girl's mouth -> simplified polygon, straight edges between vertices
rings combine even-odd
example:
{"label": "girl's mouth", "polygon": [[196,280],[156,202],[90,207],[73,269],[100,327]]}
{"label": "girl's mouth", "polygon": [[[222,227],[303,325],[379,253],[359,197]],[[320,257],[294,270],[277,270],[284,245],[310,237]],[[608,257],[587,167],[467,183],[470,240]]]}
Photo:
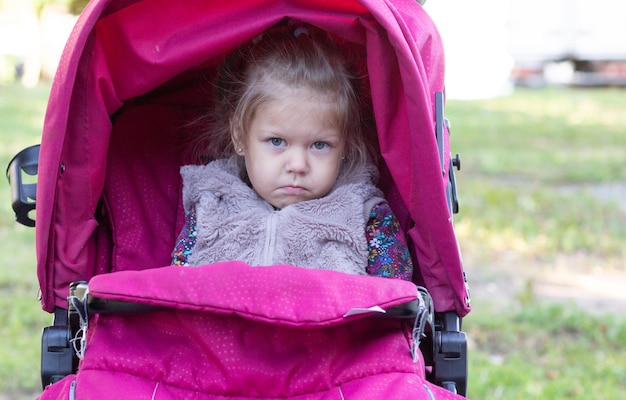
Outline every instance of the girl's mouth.
{"label": "girl's mouth", "polygon": [[295,195],[303,193],[306,190],[302,187],[298,186],[285,186],[282,188],[284,192],[291,195]]}

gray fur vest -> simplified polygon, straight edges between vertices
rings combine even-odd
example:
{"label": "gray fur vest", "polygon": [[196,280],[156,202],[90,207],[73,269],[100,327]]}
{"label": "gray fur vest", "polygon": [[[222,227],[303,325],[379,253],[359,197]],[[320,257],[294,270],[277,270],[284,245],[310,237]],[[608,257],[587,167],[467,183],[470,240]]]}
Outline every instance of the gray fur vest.
{"label": "gray fur vest", "polygon": [[278,264],[288,264],[310,268],[334,270],[354,274],[366,274],[368,249],[365,237],[365,227],[372,207],[383,201],[382,192],[372,184],[377,172],[372,165],[357,166],[348,173],[341,173],[336,184],[328,195],[322,198],[295,203],[277,211],[268,203],[258,196],[254,190],[241,180],[236,157],[214,161],[206,165],[190,165],[181,167],[184,206],[187,210],[195,204],[197,215],[197,240],[189,261],[189,265],[201,265],[230,260],[240,260],[254,266]]}

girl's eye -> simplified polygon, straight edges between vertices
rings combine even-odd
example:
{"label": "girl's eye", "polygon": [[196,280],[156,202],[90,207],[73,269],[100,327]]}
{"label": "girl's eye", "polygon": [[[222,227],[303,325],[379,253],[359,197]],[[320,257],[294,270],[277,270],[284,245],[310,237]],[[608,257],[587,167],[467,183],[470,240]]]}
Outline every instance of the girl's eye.
{"label": "girl's eye", "polygon": [[329,144],[325,142],[321,141],[318,141],[313,143],[312,147],[317,150],[323,150],[329,147]]}
{"label": "girl's eye", "polygon": [[284,143],[285,142],[284,139],[276,138],[272,138],[268,140],[269,144],[276,147],[282,146]]}

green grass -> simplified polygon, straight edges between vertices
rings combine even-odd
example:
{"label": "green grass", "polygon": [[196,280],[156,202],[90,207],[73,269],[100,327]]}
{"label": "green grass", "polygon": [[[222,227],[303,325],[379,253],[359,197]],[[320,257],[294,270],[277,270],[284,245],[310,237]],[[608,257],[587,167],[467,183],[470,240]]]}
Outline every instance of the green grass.
{"label": "green grass", "polygon": [[[452,150],[462,154],[462,170],[457,174],[461,212],[456,218],[457,231],[462,248],[473,255],[474,262],[498,270],[493,261],[497,254],[515,253],[521,262],[516,268],[525,268],[523,260],[548,266],[553,258],[563,253],[592,257],[604,269],[626,270],[626,212],[622,208],[626,192],[626,91],[618,89],[573,90],[563,89],[526,90],[518,89],[513,96],[477,101],[451,101],[447,102],[446,115],[452,122]],[[623,360],[623,350],[626,346],[626,318],[622,315],[589,315],[572,304],[556,305],[537,300],[533,294],[518,293],[511,304],[499,299],[488,300],[488,294],[475,294],[474,310],[463,323],[471,342],[469,365],[470,374],[468,395],[475,399],[619,399],[626,388],[626,365]],[[623,191],[611,197],[599,190],[611,184],[621,185]]]}
{"label": "green grass", "polygon": [[[511,97],[474,101],[448,101],[446,116],[452,120],[452,150],[463,155],[462,169],[457,175],[462,211],[455,220],[463,251],[479,254],[479,262],[488,263],[498,253],[514,252],[529,260],[550,258],[562,253],[582,253],[601,258],[605,268],[625,269],[626,218],[618,200],[598,196],[598,186],[626,180],[626,91],[614,89],[590,90],[519,90]],[[490,300],[480,296],[463,325],[471,341],[469,395],[475,399],[582,398],[620,399],[626,387],[626,373],[622,354],[626,344],[626,319],[622,316],[590,315],[573,306],[548,304],[536,299],[502,308],[499,299]],[[34,230],[16,225],[10,205],[7,181],[0,185],[0,324],[0,335],[4,343],[0,349],[0,398],[31,398],[39,389],[39,354],[41,329],[50,323],[50,317],[40,310],[35,267]],[[48,86],[28,89],[13,85],[0,86],[0,167],[5,168],[11,157],[22,148],[39,142]]]}
{"label": "green grass", "polygon": [[487,400],[504,399],[508,400],[525,399],[620,399],[626,389],[626,365],[623,360],[623,352],[626,345],[626,319],[622,316],[593,316],[585,313],[573,305],[561,305],[534,303],[506,310],[496,309],[490,304],[481,304],[481,309],[467,317],[465,325],[474,347],[470,351],[470,362],[469,397],[476,399]]}
{"label": "green grass", "polygon": [[458,174],[461,212],[456,221],[460,232],[467,232],[465,245],[492,251],[492,247],[513,246],[515,250],[530,256],[549,257],[558,252],[578,252],[589,253],[609,259],[614,268],[624,269],[626,258],[626,214],[620,210],[625,194],[609,197],[600,189],[612,183],[618,183],[626,190],[626,97],[626,91],[615,89],[570,90],[562,89],[528,90],[518,89],[514,96],[478,101],[448,101],[446,114],[452,121],[452,150],[462,154],[462,169]]}
{"label": "green grass", "polygon": [[626,95],[622,89],[593,89],[579,90],[553,89],[539,90],[517,89],[514,96],[477,101],[450,101],[447,105],[447,115],[452,121],[453,146],[462,150],[471,150],[470,163],[464,163],[470,173],[506,179],[510,177],[544,184],[570,182],[591,183],[626,180],[626,136],[623,129],[626,125]]}
{"label": "green grass", "polygon": [[[3,344],[0,348],[0,393],[11,393],[9,398],[21,398],[18,393],[35,393],[40,386],[39,374],[40,336],[43,327],[50,324],[51,319],[49,315],[41,310],[38,298],[38,283],[36,277],[34,230],[17,224],[11,207],[9,184],[4,175],[0,184],[0,295],[0,335],[3,339]],[[11,158],[20,150],[33,144],[39,143],[44,113],[49,86],[44,85],[30,90],[16,85],[0,85],[0,164],[3,174]]]}

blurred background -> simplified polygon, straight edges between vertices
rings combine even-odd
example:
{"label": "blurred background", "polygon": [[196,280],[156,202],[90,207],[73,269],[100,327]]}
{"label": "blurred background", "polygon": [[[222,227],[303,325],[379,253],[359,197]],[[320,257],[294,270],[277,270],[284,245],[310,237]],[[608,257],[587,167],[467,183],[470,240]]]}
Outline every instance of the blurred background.
{"label": "blurred background", "polygon": [[[425,7],[440,29],[446,52],[447,117],[451,120],[451,150],[462,155],[462,169],[456,174],[461,207],[455,222],[475,308],[464,321],[470,348],[468,397],[475,399],[621,399],[626,388],[626,363],[623,358],[626,341],[626,97],[626,25],[622,22],[626,6],[614,1],[548,0],[427,0]],[[49,89],[64,43],[85,1],[57,0],[0,0],[0,168],[4,168],[19,150],[39,142]],[[0,336],[0,400],[34,398],[40,390],[39,363],[41,328],[51,323],[50,316],[40,311],[35,270],[34,230],[15,224],[11,208],[9,187],[6,183],[0,183]]]}
{"label": "blurred background", "polygon": [[514,86],[541,87],[546,85],[591,86],[626,86],[626,24],[622,23],[626,6],[609,0],[594,1],[570,0],[479,0],[472,1],[452,0],[441,1],[428,0],[425,6],[437,24],[445,42],[447,53],[448,98],[471,98],[497,96],[509,94]]}

